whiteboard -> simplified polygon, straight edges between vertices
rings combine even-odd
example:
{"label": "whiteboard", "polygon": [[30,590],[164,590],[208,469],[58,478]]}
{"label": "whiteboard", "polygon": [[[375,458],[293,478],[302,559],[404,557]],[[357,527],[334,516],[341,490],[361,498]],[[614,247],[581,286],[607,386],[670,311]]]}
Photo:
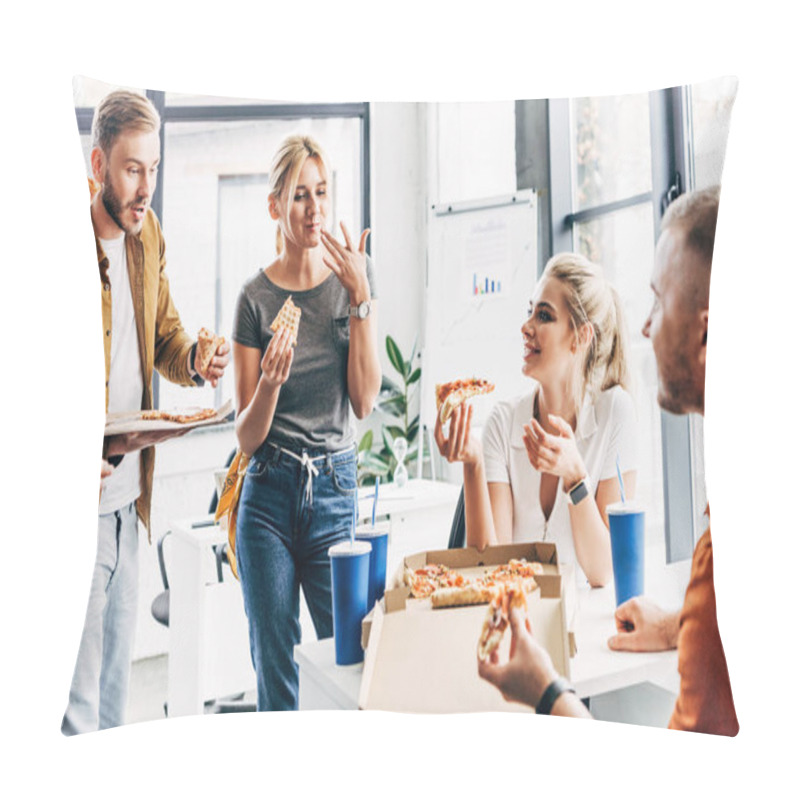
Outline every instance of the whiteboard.
{"label": "whiteboard", "polygon": [[435,384],[460,378],[477,377],[492,381],[497,387],[492,394],[474,399],[473,425],[482,426],[497,401],[515,396],[533,388],[531,380],[522,375],[522,342],[521,329],[537,279],[537,217],[536,194],[532,189],[510,195],[466,203],[437,205],[430,210],[428,261],[424,305],[420,412],[422,424],[432,429],[435,422]]}

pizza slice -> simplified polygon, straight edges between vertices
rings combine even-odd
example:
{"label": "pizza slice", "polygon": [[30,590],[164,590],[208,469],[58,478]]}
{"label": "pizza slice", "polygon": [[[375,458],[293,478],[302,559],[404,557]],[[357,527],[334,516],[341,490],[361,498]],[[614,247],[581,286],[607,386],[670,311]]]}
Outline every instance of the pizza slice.
{"label": "pizza slice", "polygon": [[148,421],[161,421],[185,424],[203,421],[216,415],[216,411],[212,408],[207,408],[188,414],[183,414],[159,410],[150,410],[141,412],[141,419]]}
{"label": "pizza slice", "polygon": [[485,379],[472,378],[468,379],[460,379],[446,383],[436,385],[435,389],[437,409],[441,423],[444,424],[449,418],[457,406],[466,400],[476,395],[487,394],[493,391],[496,386]]}
{"label": "pizza slice", "polygon": [[297,345],[297,338],[301,313],[301,309],[294,304],[290,295],[286,300],[270,326],[270,330],[274,333],[287,328],[291,334],[292,345]]}
{"label": "pizza slice", "polygon": [[199,368],[198,371],[202,374],[206,373],[212,359],[215,355],[219,346],[225,341],[223,337],[218,337],[211,331],[204,327],[198,331],[196,358],[196,363]]}
{"label": "pizza slice", "polygon": [[498,590],[479,580],[466,582],[459,586],[452,586],[436,589],[431,596],[431,604],[433,608],[447,608],[459,606],[476,605],[490,603]]}
{"label": "pizza slice", "polygon": [[500,584],[490,604],[483,626],[478,645],[478,655],[481,661],[486,661],[498,647],[509,624],[511,610],[516,607],[527,612],[527,604],[526,597],[521,585],[514,583]]}

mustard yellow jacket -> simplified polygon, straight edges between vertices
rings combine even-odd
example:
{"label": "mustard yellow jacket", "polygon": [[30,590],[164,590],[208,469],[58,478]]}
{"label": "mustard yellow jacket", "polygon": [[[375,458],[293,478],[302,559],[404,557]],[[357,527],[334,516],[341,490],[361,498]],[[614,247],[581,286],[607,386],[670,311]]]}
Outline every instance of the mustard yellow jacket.
{"label": "mustard yellow jacket", "polygon": [[[154,367],[168,380],[183,385],[195,385],[188,367],[189,355],[194,341],[183,329],[179,316],[170,296],[168,279],[165,270],[165,243],[158,219],[152,210],[148,209],[140,234],[125,236],[128,269],[136,322],[144,388],[141,409],[153,408],[152,376]],[[105,362],[105,408],[108,409],[108,393],[110,366],[111,342],[113,334],[111,308],[111,287],[108,272],[108,259],[96,237],[96,244],[101,285],[102,318]],[[155,449],[150,447],[141,451],[142,492],[137,501],[137,513],[150,534],[150,512],[154,466]]]}

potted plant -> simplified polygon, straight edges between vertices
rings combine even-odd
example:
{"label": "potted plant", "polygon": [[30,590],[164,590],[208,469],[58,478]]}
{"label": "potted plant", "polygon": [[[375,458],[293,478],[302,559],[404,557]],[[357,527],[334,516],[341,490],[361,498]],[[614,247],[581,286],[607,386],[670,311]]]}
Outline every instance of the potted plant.
{"label": "potted plant", "polygon": [[412,396],[421,376],[421,368],[413,365],[418,356],[415,342],[409,359],[405,359],[393,337],[386,335],[386,349],[390,364],[399,377],[399,382],[384,375],[376,407],[392,420],[388,423],[382,423],[380,440],[376,443],[373,428],[365,432],[358,446],[359,472],[359,485],[372,484],[378,475],[382,482],[391,479],[398,464],[395,454],[394,441],[402,437],[408,442],[408,454],[404,461],[407,467],[417,460],[418,454],[415,444],[419,433],[419,413],[409,420]]}

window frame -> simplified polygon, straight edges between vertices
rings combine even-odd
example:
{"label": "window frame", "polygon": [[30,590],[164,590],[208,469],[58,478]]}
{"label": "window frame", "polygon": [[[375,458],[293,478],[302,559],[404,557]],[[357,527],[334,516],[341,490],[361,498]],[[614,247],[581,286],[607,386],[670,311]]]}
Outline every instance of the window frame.
{"label": "window frame", "polygon": [[[160,170],[163,174],[165,158],[165,125],[176,122],[223,122],[253,120],[321,119],[335,117],[360,119],[360,146],[362,230],[370,227],[371,214],[370,205],[370,108],[367,102],[337,103],[273,103],[257,104],[249,103],[225,105],[171,105],[166,103],[166,92],[148,89],[145,93],[158,110],[161,121],[159,130],[161,163]],[[75,107],[79,136],[90,135],[94,107]],[[159,180],[150,206],[158,218],[162,219],[164,180]],[[160,377],[154,369],[153,376],[153,408],[159,408],[159,385]],[[371,252],[371,245],[368,239],[366,251]]]}
{"label": "window frame", "polygon": [[[574,224],[648,202],[653,204],[655,242],[660,234],[661,220],[668,203],[693,184],[689,129],[690,118],[689,87],[681,86],[649,93],[652,190],[575,212],[573,206],[572,141],[570,123],[570,98],[548,100],[548,143],[551,246],[548,257],[557,252],[574,251]],[[691,558],[697,536],[696,486],[693,456],[695,446],[691,416],[677,416],[661,410],[662,460],[666,562],[671,563]],[[696,425],[696,433],[702,434],[701,422]]]}

